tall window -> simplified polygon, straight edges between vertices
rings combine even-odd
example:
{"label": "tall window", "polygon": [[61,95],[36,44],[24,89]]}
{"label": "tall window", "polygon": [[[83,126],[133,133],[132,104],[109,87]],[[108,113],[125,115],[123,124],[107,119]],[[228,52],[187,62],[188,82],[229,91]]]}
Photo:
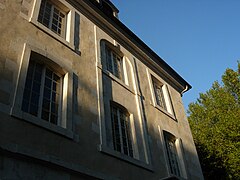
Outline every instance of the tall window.
{"label": "tall window", "polygon": [[65,37],[66,25],[66,15],[68,14],[55,4],[53,2],[55,1],[49,0],[42,0],[38,17],[38,21],[50,29],[57,34],[63,37]]}
{"label": "tall window", "polygon": [[62,87],[62,76],[55,72],[47,66],[34,61],[32,54],[29,64],[25,85],[22,103],[22,111],[26,112],[32,115],[57,125],[59,124],[60,115],[60,111],[62,98],[61,99]]}
{"label": "tall window", "polygon": [[129,117],[128,112],[123,108],[117,105],[113,104],[111,104],[111,114],[112,128],[113,144],[114,150],[118,151],[131,157],[133,157],[133,153],[131,135],[130,130]]}
{"label": "tall window", "polygon": [[122,58],[112,50],[108,47],[107,46],[105,47],[106,53],[106,58],[107,70],[109,71],[117,77],[117,78],[122,79]]}
{"label": "tall window", "polygon": [[158,81],[154,79],[153,80],[153,86],[156,99],[156,103],[165,110],[167,110],[166,104],[163,91],[163,84],[162,84]]}
{"label": "tall window", "polygon": [[170,169],[171,174],[173,174],[180,177],[180,170],[178,162],[178,157],[175,141],[176,139],[171,135],[167,133],[164,133],[165,143],[167,151],[168,158]]}

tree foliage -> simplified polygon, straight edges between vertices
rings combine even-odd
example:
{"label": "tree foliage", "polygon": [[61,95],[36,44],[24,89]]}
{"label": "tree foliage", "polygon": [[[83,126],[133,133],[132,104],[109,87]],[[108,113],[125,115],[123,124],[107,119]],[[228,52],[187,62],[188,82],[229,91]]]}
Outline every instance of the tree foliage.
{"label": "tree foliage", "polygon": [[240,63],[238,63],[238,70],[228,69],[225,72],[222,76],[222,83],[214,82],[211,88],[205,93],[201,93],[200,96],[195,103],[189,104],[188,117],[197,149],[205,179],[240,179]]}

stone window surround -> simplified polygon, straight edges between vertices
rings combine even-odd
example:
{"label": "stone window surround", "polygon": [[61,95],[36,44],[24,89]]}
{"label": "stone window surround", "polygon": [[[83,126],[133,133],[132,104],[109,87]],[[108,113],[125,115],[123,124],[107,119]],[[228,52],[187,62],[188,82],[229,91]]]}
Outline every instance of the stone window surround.
{"label": "stone window surround", "polygon": [[[111,102],[110,104],[112,132],[113,148],[114,146],[115,151],[122,152],[120,153],[125,154],[131,157],[133,157],[132,142],[132,137],[134,133],[132,133],[131,121],[130,114],[127,109],[119,104],[115,103],[116,102]],[[117,142],[117,136],[119,137],[119,141],[120,149],[118,149]],[[124,151],[124,142],[125,142],[126,148]],[[123,136],[125,136],[125,141],[124,140]],[[114,114],[114,109],[115,111],[116,114]],[[117,128],[114,126],[117,125]],[[121,121],[122,119],[123,121],[123,122]],[[115,132],[116,130],[117,132],[117,133]],[[122,117],[123,119],[120,118]],[[127,153],[126,151],[127,149]]]}
{"label": "stone window surround", "polygon": [[75,13],[77,13],[79,14],[70,4],[63,0],[56,0],[55,4],[59,4],[60,8],[61,7],[67,12],[66,17],[67,20],[66,25],[66,33],[65,37],[62,37],[57,34],[47,27],[45,26],[41,23],[38,20],[39,11],[40,11],[41,0],[33,0],[33,5],[30,16],[29,21],[42,30],[57,40],[67,46],[71,49],[75,51],[76,49],[76,47],[74,45],[74,31],[75,17]]}
{"label": "stone window surround", "polygon": [[[101,66],[104,73],[111,77],[113,79],[118,82],[122,82],[120,84],[126,85],[129,86],[128,75],[127,76],[126,63],[126,58],[120,49],[120,45],[116,46],[111,43],[107,40],[105,39],[101,39],[100,44],[102,64]],[[122,58],[121,68],[122,74],[121,73],[122,78],[120,79],[110,72],[107,67],[107,63],[106,50],[105,48],[106,46],[110,49],[116,54],[120,57]]]}
{"label": "stone window surround", "polygon": [[[149,85],[152,98],[151,105],[171,118],[176,121],[177,121],[174,110],[171,98],[171,94],[170,94],[168,86],[166,82],[160,77],[157,74],[150,70],[151,69],[146,68],[147,73],[148,77]],[[157,104],[156,99],[155,91],[154,88],[153,81],[158,81],[156,82],[162,85],[162,89],[165,102],[166,106],[166,109],[165,109]]]}
{"label": "stone window surround", "polygon": [[[158,129],[160,137],[161,143],[162,143],[164,159],[165,159],[166,163],[167,172],[169,177],[176,177],[180,179],[187,179],[187,173],[185,165],[184,149],[183,148],[182,139],[176,136],[170,132],[164,129],[162,129],[158,124]],[[180,172],[180,177],[176,176],[176,175],[171,173],[168,157],[166,145],[165,134],[167,134],[171,136],[175,140],[175,144],[176,148],[178,161]]]}
{"label": "stone window surround", "polygon": [[[13,116],[31,123],[49,130],[67,137],[68,138],[73,139],[75,134],[73,132],[73,117],[72,112],[73,96],[72,98],[73,90],[73,77],[74,73],[72,71],[70,66],[69,68],[61,57],[57,57],[51,54],[47,53],[43,50],[30,45],[25,43],[24,46],[21,58],[17,77],[15,91],[14,89],[13,104],[10,113]],[[36,52],[36,53],[40,54],[50,60],[48,63],[55,68],[60,71],[64,71],[63,86],[63,94],[62,111],[61,125],[56,125],[26,113],[21,110],[23,94],[25,83],[30,56],[32,51]]]}
{"label": "stone window surround", "polygon": [[[41,3],[41,5],[38,17],[38,21],[43,24],[57,34],[62,37],[65,38],[65,27],[67,24],[67,17],[69,10],[64,8],[66,6],[58,6],[59,3],[56,3],[55,5],[54,1],[48,0],[42,0]],[[50,11],[48,11],[49,9],[50,7]]]}

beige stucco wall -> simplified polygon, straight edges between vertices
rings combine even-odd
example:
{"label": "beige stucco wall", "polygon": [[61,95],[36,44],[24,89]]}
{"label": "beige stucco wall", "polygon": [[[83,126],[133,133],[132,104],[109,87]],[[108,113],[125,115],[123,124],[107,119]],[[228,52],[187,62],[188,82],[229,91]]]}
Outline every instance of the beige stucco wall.
{"label": "beige stucco wall", "polygon": [[[16,0],[10,1],[0,0],[0,126],[0,149],[2,153],[0,157],[0,179],[18,178],[43,179],[85,179],[82,173],[103,179],[160,179],[168,176],[163,144],[160,137],[159,129],[169,131],[177,137],[182,139],[184,151],[185,164],[188,179],[203,179],[199,163],[182,102],[180,93],[169,85],[168,86],[176,118],[174,119],[153,106],[153,100],[150,90],[146,64],[143,59],[139,59],[119,41],[98,27],[79,10],[80,16],[80,55],[70,47],[51,36],[28,20],[33,0],[22,1]],[[62,60],[61,65],[71,68],[76,77],[73,81],[76,88],[73,95],[72,116],[74,138],[69,138],[42,127],[12,116],[11,111],[13,104],[23,52],[25,44],[39,49],[45,53]],[[100,147],[104,137],[102,123],[108,117],[107,108],[110,99],[115,101],[127,108],[133,117],[136,135],[138,142],[137,146],[140,162],[144,162],[150,168],[147,169],[112,156],[102,152]],[[102,72],[102,64],[100,42],[103,38],[112,43],[119,44],[125,58],[128,78],[128,85],[114,80],[107,74]]]}

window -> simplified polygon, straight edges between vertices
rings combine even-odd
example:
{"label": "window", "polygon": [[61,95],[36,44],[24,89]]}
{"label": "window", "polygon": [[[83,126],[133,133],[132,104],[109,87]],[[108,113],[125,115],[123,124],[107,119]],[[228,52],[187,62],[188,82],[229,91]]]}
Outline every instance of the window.
{"label": "window", "polygon": [[61,102],[62,98],[61,99],[62,85],[62,76],[43,64],[41,64],[31,59],[30,59],[24,90],[23,98],[22,103],[22,111],[26,112],[32,115],[47,121],[54,124],[58,125],[60,121]]}
{"label": "window", "polygon": [[14,90],[13,103],[11,110],[11,115],[18,118],[49,130],[72,139],[73,137],[72,121],[74,109],[73,106],[73,98],[72,94],[76,92],[73,79],[78,77],[72,72],[72,70],[66,63],[66,59],[64,59],[60,56],[55,56],[50,53],[48,53],[46,58],[43,50],[37,47],[32,46],[28,44],[24,44],[23,53],[21,59],[21,63],[19,66],[19,72],[16,81],[16,86]]}
{"label": "window", "polygon": [[122,76],[122,58],[120,56],[107,46],[105,47],[106,53],[105,51],[106,57],[107,70],[109,71],[118,78],[120,79],[124,78]]}
{"label": "window", "polygon": [[111,116],[112,128],[113,146],[114,150],[115,150],[131,157],[133,157],[133,153],[131,135],[130,130],[129,115],[127,111],[122,107],[118,106],[114,104],[111,104]]}
{"label": "window", "polygon": [[62,37],[65,37],[66,25],[66,18],[67,12],[64,11],[50,0],[42,0],[41,3],[38,17],[38,21],[45,26],[50,29],[54,32]]}
{"label": "window", "polygon": [[172,174],[180,177],[180,170],[178,162],[178,157],[175,141],[176,141],[175,137],[170,134],[165,132],[164,134],[165,142],[167,153],[168,160],[169,164],[170,172]]}
{"label": "window", "polygon": [[174,111],[173,108],[170,96],[168,89],[168,86],[164,83],[162,83],[159,79],[161,78],[157,78],[156,79],[157,75],[154,75],[154,76],[149,73],[149,80],[150,88],[152,95],[153,101],[153,105],[158,109],[166,113],[170,116],[175,119]]}
{"label": "window", "polygon": [[163,84],[162,84],[156,80],[153,80],[153,86],[156,99],[156,103],[165,110],[167,110],[166,104],[163,92]]}

